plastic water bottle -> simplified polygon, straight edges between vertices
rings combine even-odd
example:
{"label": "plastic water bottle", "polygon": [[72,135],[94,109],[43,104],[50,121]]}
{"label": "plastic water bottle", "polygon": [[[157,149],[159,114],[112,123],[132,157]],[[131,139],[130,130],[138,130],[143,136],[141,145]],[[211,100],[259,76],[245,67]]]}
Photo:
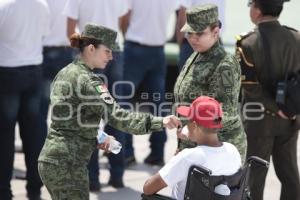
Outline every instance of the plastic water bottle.
{"label": "plastic water bottle", "polygon": [[224,184],[219,184],[221,185],[216,186],[214,192],[221,195],[228,196],[229,196],[231,192],[229,187],[228,186]]}
{"label": "plastic water bottle", "polygon": [[[108,150],[113,153],[116,154],[118,154],[121,150],[122,146],[121,143],[114,139],[113,138],[110,142],[110,144]],[[99,130],[98,133],[97,139],[99,144],[101,144],[105,141],[108,136],[108,134],[103,131]]]}
{"label": "plastic water bottle", "polygon": [[121,150],[122,146],[121,143],[116,140],[113,140],[110,142],[109,151],[115,154],[118,154]]}

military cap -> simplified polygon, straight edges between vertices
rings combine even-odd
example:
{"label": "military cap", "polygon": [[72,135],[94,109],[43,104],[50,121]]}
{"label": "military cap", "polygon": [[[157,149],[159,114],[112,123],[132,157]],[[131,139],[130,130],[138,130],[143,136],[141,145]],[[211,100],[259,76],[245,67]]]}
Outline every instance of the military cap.
{"label": "military cap", "polygon": [[181,32],[201,32],[205,29],[210,25],[219,21],[218,16],[218,8],[216,5],[212,4],[204,4],[206,5],[197,6],[187,9],[186,14],[186,20],[187,18],[185,25],[182,27]]}
{"label": "military cap", "polygon": [[81,35],[81,37],[85,37],[95,39],[101,42],[101,44],[105,45],[107,47],[112,50],[116,50],[118,49],[118,45],[116,43],[117,32],[111,29],[101,26],[94,24],[86,24],[84,28],[84,30]]}

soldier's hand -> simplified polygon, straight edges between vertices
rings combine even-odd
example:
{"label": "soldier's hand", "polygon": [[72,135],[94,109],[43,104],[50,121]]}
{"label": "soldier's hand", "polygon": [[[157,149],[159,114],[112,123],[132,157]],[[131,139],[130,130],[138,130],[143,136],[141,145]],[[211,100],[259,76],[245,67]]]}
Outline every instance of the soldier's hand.
{"label": "soldier's hand", "polygon": [[110,143],[113,139],[114,140],[116,139],[112,136],[108,136],[103,143],[97,145],[98,148],[105,151],[107,153],[111,152],[109,150]]}
{"label": "soldier's hand", "polygon": [[177,138],[184,140],[188,140],[189,139],[188,136],[188,131],[187,126],[182,127],[184,128],[179,128],[176,133],[177,134]]}
{"label": "soldier's hand", "polygon": [[163,118],[163,126],[169,129],[171,129],[175,128],[180,127],[182,126],[181,121],[177,117],[173,115],[170,115]]}

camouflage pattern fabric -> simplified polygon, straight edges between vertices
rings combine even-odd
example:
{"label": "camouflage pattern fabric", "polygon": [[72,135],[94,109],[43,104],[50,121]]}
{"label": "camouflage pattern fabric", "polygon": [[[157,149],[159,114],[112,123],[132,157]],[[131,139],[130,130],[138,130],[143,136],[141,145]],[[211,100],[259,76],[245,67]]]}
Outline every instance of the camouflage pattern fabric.
{"label": "camouflage pattern fabric", "polygon": [[218,9],[216,5],[212,4],[204,4],[206,5],[197,6],[190,8],[186,11],[186,16],[187,20],[184,26],[182,27],[181,32],[201,32],[205,29],[210,25],[214,23],[218,22]]}
{"label": "camouflage pattern fabric", "polygon": [[116,42],[117,34],[117,32],[111,29],[107,28],[103,26],[99,26],[94,24],[87,24],[84,29],[84,30],[81,35],[81,37],[93,38],[94,39],[101,41],[102,45],[103,44],[112,50],[117,50],[118,46]]}
{"label": "camouflage pattern fabric", "polygon": [[87,168],[83,165],[68,165],[64,164],[59,166],[53,164],[41,162],[38,165],[39,173],[42,181],[47,184],[45,185],[51,196],[52,200],[70,200],[68,199],[77,200],[89,200],[89,193],[88,172]]}
{"label": "camouflage pattern fabric", "polygon": [[[187,61],[184,66],[178,77],[174,87],[174,93],[176,106],[181,105],[188,105],[196,98],[203,95],[210,96],[221,102],[224,113],[223,120],[223,127],[219,134],[221,141],[229,142],[235,145],[244,159],[246,151],[246,137],[244,132],[239,114],[238,98],[240,87],[240,75],[241,73],[238,61],[232,56],[226,53],[223,47],[222,48],[218,42],[208,51],[201,54],[197,52],[194,52]],[[189,147],[193,147],[196,145],[189,141],[185,141],[179,140],[179,150]]]}
{"label": "camouflage pattern fabric", "polygon": [[[63,179],[64,175],[56,175],[56,171],[58,167],[65,169],[72,167],[75,171],[80,169],[82,166],[86,167],[92,153],[96,147],[96,140],[97,132],[100,120],[103,119],[114,128],[127,132],[135,134],[146,134],[155,131],[159,131],[163,129],[162,117],[156,117],[148,113],[142,113],[130,112],[121,108],[112,97],[104,84],[103,80],[94,74],[82,60],[76,60],[67,66],[58,73],[53,83],[51,92],[52,122],[43,148],[38,159],[40,163],[46,163],[57,166],[52,169],[55,171],[46,171],[40,170],[40,174],[44,174],[44,184],[51,189],[52,183],[56,179]],[[80,178],[85,179],[86,172]],[[51,183],[46,180],[54,179]],[[68,178],[66,177],[66,184],[71,184],[67,182]],[[46,178],[47,174],[51,177]]]}

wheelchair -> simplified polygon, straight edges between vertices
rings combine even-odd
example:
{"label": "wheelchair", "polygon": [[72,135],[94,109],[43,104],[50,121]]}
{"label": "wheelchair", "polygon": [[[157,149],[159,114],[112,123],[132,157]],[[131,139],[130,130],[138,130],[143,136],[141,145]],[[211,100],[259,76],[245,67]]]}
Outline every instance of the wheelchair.
{"label": "wheelchair", "polygon": [[[262,167],[267,169],[269,166],[268,162],[256,156],[251,156],[245,164],[239,171],[232,175],[226,176],[212,176],[211,170],[201,166],[191,166],[189,170],[186,187],[185,189],[184,200],[252,200],[248,185],[248,179],[251,174],[251,167]],[[142,200],[175,200],[175,199],[165,196],[157,194],[149,195],[141,194]],[[225,196],[215,193],[215,187],[221,184],[224,184],[228,186],[230,190],[230,195]]]}

